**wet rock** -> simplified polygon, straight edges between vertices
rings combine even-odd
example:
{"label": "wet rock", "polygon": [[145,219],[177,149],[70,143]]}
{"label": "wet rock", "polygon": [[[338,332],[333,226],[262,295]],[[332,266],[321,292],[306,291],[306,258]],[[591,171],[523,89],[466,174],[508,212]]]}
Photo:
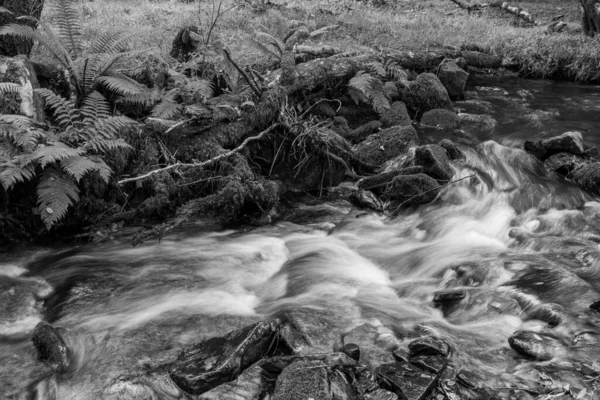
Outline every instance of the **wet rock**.
{"label": "wet rock", "polygon": [[278,378],[273,396],[273,400],[304,400],[312,398],[314,400],[331,400],[326,365],[318,361],[300,361],[292,364],[283,370]]}
{"label": "wet rock", "polygon": [[410,363],[423,370],[436,374],[441,374],[445,369],[448,363],[448,359],[446,357],[438,355],[437,356],[433,356],[416,356],[410,358]]}
{"label": "wet rock", "polygon": [[516,331],[508,340],[509,345],[518,353],[529,358],[540,361],[546,361],[554,358],[557,352],[556,346],[552,343],[550,338],[537,332],[527,331]]}
{"label": "wet rock", "polygon": [[537,141],[526,141],[524,145],[525,150],[531,153],[539,159],[544,160],[553,155],[564,152],[579,155],[584,154],[583,139],[582,134],[577,131],[570,131],[554,137]]}
{"label": "wet rock", "polygon": [[342,371],[338,370],[330,370],[328,374],[329,382],[330,399],[335,400],[354,400],[355,398],[353,389],[346,375]]}
{"label": "wet rock", "polygon": [[362,179],[356,184],[359,188],[367,190],[372,190],[377,193],[383,191],[384,187],[395,177],[401,175],[409,175],[413,174],[422,173],[424,170],[422,166],[415,166],[381,173],[376,175],[370,176]]}
{"label": "wet rock", "polygon": [[409,82],[408,88],[402,91],[402,98],[409,109],[421,114],[427,111],[435,109],[446,109],[454,112],[454,108],[446,90],[438,78],[438,77],[430,73],[423,73],[418,76],[416,80]]}
{"label": "wet rock", "polygon": [[398,348],[392,352],[392,354],[395,360],[399,362],[409,362],[410,355],[409,355],[408,351],[402,348]]}
{"label": "wet rock", "polygon": [[444,357],[448,357],[451,350],[449,344],[441,339],[430,336],[426,336],[418,339],[412,342],[408,346],[411,357],[425,355],[439,355]]}
{"label": "wet rock", "polygon": [[466,290],[456,289],[454,290],[449,290],[439,291],[435,293],[433,299],[434,303],[452,303],[459,302],[466,297]]}
{"label": "wet rock", "polygon": [[369,393],[373,393],[379,390],[379,384],[375,375],[370,368],[363,365],[358,365],[352,369],[353,385],[354,391],[360,395],[365,395]]}
{"label": "wet rock", "polygon": [[483,114],[489,114],[493,112],[493,107],[492,103],[484,100],[476,99],[471,99],[467,100],[461,101],[455,103],[455,106],[461,109],[464,109],[466,113]]}
{"label": "wet rock", "polygon": [[374,120],[367,123],[351,131],[348,136],[348,140],[354,144],[360,143],[361,142],[371,135],[379,131],[383,126],[382,122],[378,120]]}
{"label": "wet rock", "polygon": [[394,393],[402,399],[411,400],[426,400],[438,383],[439,375],[424,371],[410,364],[397,362],[381,365],[376,371],[379,378],[379,382],[381,387]]}
{"label": "wet rock", "polygon": [[283,353],[288,354],[300,354],[307,349],[309,345],[306,340],[301,333],[296,330],[290,323],[284,323],[279,329],[277,333],[277,340],[278,348],[282,350]]}
{"label": "wet rock", "polygon": [[433,109],[435,110],[430,110],[424,113],[421,119],[420,124],[423,126],[434,127],[439,129],[448,130],[455,129],[459,127],[459,120],[458,115],[454,112],[444,109]]}
{"label": "wet rock", "polygon": [[357,344],[353,343],[348,343],[343,346],[342,351],[344,353],[356,361],[360,361],[360,348]]}
{"label": "wet rock", "polygon": [[448,156],[450,160],[456,160],[464,158],[464,154],[463,153],[460,149],[455,143],[448,139],[442,139],[438,144],[445,149]]}
{"label": "wet rock", "polygon": [[348,186],[343,184],[338,186],[327,189],[327,199],[335,201],[338,200],[344,200],[362,208],[367,208],[381,212],[384,208],[383,204],[377,196],[370,191],[361,189],[355,186]]}
{"label": "wet rock", "polygon": [[404,205],[414,205],[430,203],[434,200],[439,192],[440,186],[436,180],[429,176],[422,173],[417,174],[396,176],[386,187],[385,193],[388,197]]}
{"label": "wet rock", "polygon": [[590,162],[588,163],[584,163],[577,168],[572,171],[569,176],[570,180],[572,181],[582,188],[596,194],[600,194],[600,162]]}
{"label": "wet rock", "polygon": [[411,126],[395,126],[374,134],[370,135],[367,139],[354,147],[354,156],[364,163],[375,166],[380,166],[387,161],[407,151],[410,147],[415,145],[418,139],[415,129]]}
{"label": "wet rock", "polygon": [[63,371],[67,369],[69,365],[69,360],[70,352],[62,336],[58,330],[46,322],[42,321],[37,324],[34,330],[32,338],[33,344],[37,351],[39,359],[45,363],[58,370]]}
{"label": "wet rock", "polygon": [[460,122],[461,126],[468,130],[472,130],[476,132],[490,133],[494,131],[498,124],[498,123],[495,119],[488,115],[482,114],[475,114],[459,113],[458,115]]}
{"label": "wet rock", "polygon": [[475,378],[471,372],[467,371],[460,371],[456,376],[456,381],[462,385],[469,389],[477,389],[478,387]]}
{"label": "wet rock", "polygon": [[406,126],[411,125],[411,120],[409,115],[405,104],[401,101],[397,101],[392,103],[390,108],[382,113],[380,119],[382,123],[383,128],[386,128],[394,126]]}
{"label": "wet rock", "polygon": [[364,398],[366,400],[398,400],[398,395],[389,391],[382,389],[378,389],[374,391],[365,395]]}
{"label": "wet rock", "polygon": [[440,181],[449,181],[455,173],[450,165],[450,160],[446,151],[444,148],[438,145],[426,145],[416,148],[415,153],[415,164],[423,167],[426,174]]}
{"label": "wet rock", "polygon": [[336,116],[333,121],[333,124],[331,128],[332,130],[342,137],[348,140],[349,137],[352,130],[349,126],[347,121],[346,118],[340,116]]}
{"label": "wet rock", "polygon": [[593,303],[588,307],[592,310],[600,313],[600,301],[597,301]]}
{"label": "wet rock", "polygon": [[394,82],[389,81],[384,83],[383,88],[384,93],[387,99],[391,102],[395,101],[399,99],[400,99],[400,94],[396,85]]}
{"label": "wet rock", "polygon": [[[342,340],[344,345],[352,343],[357,345],[361,348],[360,355],[360,363],[373,368],[383,363],[388,363],[393,361],[392,351],[399,345],[393,334],[389,329],[382,327],[377,327],[370,324],[364,324],[355,328],[343,335]],[[390,342],[385,340],[385,334],[389,338],[395,338]]]}
{"label": "wet rock", "polygon": [[439,67],[438,78],[446,89],[451,99],[458,99],[463,97],[466,84],[469,77],[468,73],[458,66],[456,62],[453,61],[444,63]]}
{"label": "wet rock", "polygon": [[201,394],[221,384],[236,379],[246,368],[267,355],[272,350],[276,329],[275,323],[259,322],[241,329],[231,332],[224,336],[212,338],[197,344],[182,353],[172,365],[170,375],[174,382],[182,389],[191,394]]}
{"label": "wet rock", "polygon": [[560,174],[564,176],[569,174],[573,171],[579,166],[584,164],[586,162],[579,156],[568,153],[562,152],[551,156],[547,158],[544,162],[545,166],[550,170]]}

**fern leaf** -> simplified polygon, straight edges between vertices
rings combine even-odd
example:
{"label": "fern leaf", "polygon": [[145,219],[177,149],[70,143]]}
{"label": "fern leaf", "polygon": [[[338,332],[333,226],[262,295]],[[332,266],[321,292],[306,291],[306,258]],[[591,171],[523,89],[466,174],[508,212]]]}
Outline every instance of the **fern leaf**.
{"label": "fern leaf", "polygon": [[96,120],[90,128],[94,130],[99,135],[107,139],[111,139],[117,137],[121,131],[125,130],[137,124],[137,122],[127,117],[123,116],[115,116]]}
{"label": "fern leaf", "polygon": [[121,33],[109,32],[100,36],[93,44],[90,50],[91,53],[106,53],[110,54],[123,52],[133,41],[135,39],[140,36],[140,32],[126,33]]}
{"label": "fern leaf", "polygon": [[367,96],[371,89],[373,80],[376,79],[371,75],[362,70],[357,72],[357,73],[348,83],[349,87],[353,88],[361,92]]}
{"label": "fern leaf", "polygon": [[372,84],[372,89],[370,93],[370,97],[372,104],[373,108],[378,114],[382,114],[383,112],[391,108],[389,101],[385,95],[383,89],[383,84],[379,79],[375,79]]}
{"label": "fern leaf", "polygon": [[97,78],[97,82],[105,87],[112,92],[117,93],[123,95],[131,95],[140,93],[144,91],[145,87],[141,85],[132,79],[122,76],[118,77],[112,76],[102,76]]}
{"label": "fern leaf", "polygon": [[77,118],[74,104],[71,100],[67,100],[48,89],[35,89],[35,91],[41,95],[45,99],[46,105],[49,108],[53,111],[56,122],[60,128],[65,129],[68,127],[73,127]]}
{"label": "fern leaf", "polygon": [[45,133],[36,129],[20,129],[16,128],[12,125],[4,124],[0,124],[0,138],[9,139],[12,144],[16,148],[27,150],[33,150],[38,143],[39,139],[43,138],[45,135]]}
{"label": "fern leaf", "polygon": [[103,179],[107,184],[112,173],[112,171],[104,161],[97,157],[89,157],[76,156],[72,157],[69,157],[61,161],[61,168],[65,171],[77,181],[75,182],[79,182],[83,176],[90,172],[97,172],[102,179]]}
{"label": "fern leaf", "polygon": [[375,61],[367,63],[367,67],[368,69],[373,72],[380,77],[384,77],[387,76],[387,72],[384,66],[384,65],[379,62]]}
{"label": "fern leaf", "polygon": [[85,98],[82,108],[78,111],[83,117],[83,124],[92,124],[97,120],[110,117],[111,115],[110,105],[103,95],[97,91],[94,91]]}
{"label": "fern leaf", "polygon": [[152,118],[167,119],[172,119],[179,114],[181,110],[180,105],[174,102],[165,99],[158,104],[152,109],[151,114]]}
{"label": "fern leaf", "polygon": [[79,19],[80,17],[75,6],[75,1],[71,0],[53,0],[54,9],[53,22],[59,31],[58,35],[64,44],[65,42],[69,53],[73,54],[73,58],[77,58],[81,53],[82,49],[82,31]]}
{"label": "fern leaf", "polygon": [[395,81],[399,81],[403,79],[408,79],[408,75],[406,71],[394,61],[389,61],[388,59],[384,65],[387,72],[387,76],[388,76]]}
{"label": "fern leaf", "polygon": [[80,156],[84,151],[78,147],[78,149],[70,147],[65,144],[61,142],[52,142],[52,144],[47,146],[42,145],[38,147],[31,157],[38,162],[43,169],[49,164],[60,161],[66,158],[76,156]]}
{"label": "fern leaf", "polygon": [[127,151],[131,149],[131,146],[126,142],[122,138],[117,139],[94,139],[87,141],[83,147],[87,151],[103,154],[119,150],[125,150]]}
{"label": "fern leaf", "polygon": [[24,164],[17,162],[14,159],[7,163],[0,165],[0,183],[6,191],[8,190],[18,183],[32,180],[36,176],[35,171],[35,166],[30,163],[24,163]]}
{"label": "fern leaf", "polygon": [[116,103],[121,104],[126,104],[138,106],[149,107],[155,105],[160,99],[160,95],[153,91],[147,91],[135,94],[123,96],[116,100]]}
{"label": "fern leaf", "polygon": [[75,183],[65,174],[53,168],[49,168],[43,174],[37,187],[38,207],[42,220],[48,230],[67,214],[68,207],[79,201],[79,190]]}
{"label": "fern leaf", "polygon": [[0,82],[0,92],[5,94],[12,93],[18,93],[22,90],[22,85],[10,82]]}
{"label": "fern leaf", "polygon": [[26,130],[32,128],[34,125],[34,123],[29,117],[21,115],[5,114],[0,114],[0,123],[6,123],[12,125],[15,129]]}
{"label": "fern leaf", "polygon": [[0,7],[0,13],[14,14],[13,13],[13,12],[4,7]]}

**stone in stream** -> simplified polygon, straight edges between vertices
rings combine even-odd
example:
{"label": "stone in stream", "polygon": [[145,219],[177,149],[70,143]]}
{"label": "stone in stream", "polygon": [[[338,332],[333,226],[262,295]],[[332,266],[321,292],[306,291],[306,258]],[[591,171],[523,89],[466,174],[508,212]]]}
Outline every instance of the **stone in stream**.
{"label": "stone in stream", "polygon": [[452,290],[447,290],[439,291],[434,294],[433,302],[441,304],[446,303],[452,303],[459,302],[466,297],[466,291],[461,289],[456,289]]}
{"label": "stone in stream", "polygon": [[420,114],[433,109],[446,109],[450,111],[455,111],[447,91],[440,81],[437,76],[431,73],[422,73],[415,80],[408,83],[408,87],[402,90],[402,99],[409,109]]}
{"label": "stone in stream", "polygon": [[411,125],[411,120],[409,115],[405,104],[401,101],[397,101],[391,104],[390,108],[382,113],[380,118],[383,128],[388,128],[394,126],[407,126]]}
{"label": "stone in stream", "polygon": [[407,400],[426,400],[437,385],[441,374],[428,372],[408,363],[397,362],[381,365],[376,371],[381,388],[395,393],[400,399]]}
{"label": "stone in stream", "polygon": [[493,118],[489,115],[483,114],[477,114],[459,113],[458,115],[460,122],[461,126],[468,131],[471,131],[475,133],[491,133],[497,128],[498,122]]}
{"label": "stone in stream", "polygon": [[353,343],[348,343],[343,346],[342,351],[344,353],[350,357],[351,358],[358,362],[360,359],[360,355],[361,353],[360,348],[357,344]]}
{"label": "stone in stream", "polygon": [[357,344],[360,348],[360,363],[368,366],[374,368],[381,364],[392,362],[393,358],[392,351],[399,347],[399,343],[392,332],[387,328],[381,326],[377,327],[371,324],[365,323],[353,329],[342,336],[342,341],[344,345],[351,344]]}
{"label": "stone in stream", "polygon": [[455,112],[444,109],[433,109],[435,110],[430,110],[424,113],[420,121],[420,126],[433,127],[439,129],[445,130],[449,130],[458,128],[460,123],[458,116]]}
{"label": "stone in stream", "polygon": [[262,392],[264,392],[267,385],[264,372],[259,363],[256,363],[244,371],[234,380],[220,385],[199,396],[197,400],[238,400],[259,399]]}
{"label": "stone in stream", "polygon": [[446,151],[444,148],[438,145],[424,145],[416,148],[414,161],[416,165],[421,165],[424,169],[424,173],[432,177],[441,182],[448,181],[452,178],[454,172],[450,164],[450,160]]}
{"label": "stone in stream", "polygon": [[419,368],[426,371],[436,374],[441,374],[445,369],[448,363],[448,359],[446,357],[439,355],[427,355],[425,356],[416,356],[410,358],[410,363]]}
{"label": "stone in stream", "polygon": [[397,156],[408,151],[408,149],[416,144],[418,139],[417,133],[412,126],[393,126],[378,133],[370,135],[368,138],[354,147],[354,156],[363,163],[376,167]]}
{"label": "stone in stream", "polygon": [[600,162],[589,162],[587,163],[582,163],[579,167],[572,170],[569,176],[569,179],[582,188],[591,192],[595,194],[600,194]]}
{"label": "stone in stream", "polygon": [[461,150],[455,143],[448,139],[443,139],[437,144],[439,145],[445,149],[448,156],[450,160],[456,160],[466,158]]}
{"label": "stone in stream", "polygon": [[584,154],[583,139],[582,134],[577,131],[570,131],[564,133],[561,135],[550,138],[537,141],[526,141],[524,144],[524,149],[543,161],[552,155],[564,152],[579,155]]}
{"label": "stone in stream", "polygon": [[331,400],[330,388],[328,378],[328,369],[326,365],[319,361],[298,361],[288,366],[278,377],[272,399],[275,400],[305,400],[311,398],[314,400]]}
{"label": "stone in stream", "polygon": [[463,97],[466,84],[470,74],[465,71],[453,61],[452,61],[441,64],[437,75],[443,85],[446,89],[451,99],[457,100]]}
{"label": "stone in stream", "polygon": [[545,166],[550,170],[555,172],[564,176],[568,175],[576,169],[577,167],[585,164],[585,160],[581,157],[570,153],[561,152],[551,156],[544,161]]}
{"label": "stone in stream", "polygon": [[33,344],[37,351],[39,359],[53,368],[62,371],[66,370],[69,365],[70,352],[62,336],[58,330],[46,322],[42,321],[36,325],[33,333],[32,340]]}
{"label": "stone in stream", "polygon": [[401,175],[394,177],[392,181],[385,188],[385,195],[399,203],[399,205],[413,205],[426,204],[432,202],[438,194],[440,189],[440,184],[433,178],[422,173],[409,175]]}
{"label": "stone in stream", "polygon": [[364,400],[398,400],[398,395],[392,392],[382,389],[378,389],[364,396]]}
{"label": "stone in stream", "polygon": [[516,331],[508,340],[509,345],[518,353],[529,358],[540,361],[545,361],[550,360],[558,354],[558,349],[551,338],[536,332],[528,331]]}
{"label": "stone in stream", "polygon": [[276,337],[277,322],[271,323],[262,321],[246,327],[229,333],[224,336],[211,338],[195,345],[191,348],[184,351],[171,366],[170,375],[174,382],[182,389],[188,393],[197,395],[208,391],[221,384],[234,380],[247,368],[273,351],[274,341]]}
{"label": "stone in stream", "polygon": [[378,120],[373,120],[362,125],[358,127],[350,132],[347,138],[351,143],[356,144],[360,143],[371,135],[379,131],[382,127],[382,122]]}
{"label": "stone in stream", "polygon": [[371,190],[375,193],[381,193],[384,189],[387,184],[392,181],[393,178],[400,175],[410,175],[414,174],[423,173],[424,170],[422,166],[414,166],[391,171],[383,172],[379,174],[366,177],[357,182],[357,185],[360,189]]}
{"label": "stone in stream", "polygon": [[448,343],[447,343],[441,339],[431,336],[427,336],[415,340],[408,345],[411,357],[426,355],[430,356],[433,355],[439,355],[444,357],[448,357],[450,353],[451,349]]}

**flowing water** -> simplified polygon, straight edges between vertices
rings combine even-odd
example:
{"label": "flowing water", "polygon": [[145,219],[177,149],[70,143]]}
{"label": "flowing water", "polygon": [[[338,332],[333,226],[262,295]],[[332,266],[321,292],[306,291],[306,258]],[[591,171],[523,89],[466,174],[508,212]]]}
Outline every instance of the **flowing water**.
{"label": "flowing water", "polygon": [[[600,140],[593,132],[600,119],[600,97],[597,88],[556,83],[505,80],[478,85],[471,96],[493,104],[492,115],[499,123],[492,131],[471,133],[486,141],[474,150],[465,148],[466,160],[455,164],[455,179],[476,175],[445,188],[435,203],[405,212],[394,219],[352,208],[346,204],[299,205],[289,220],[251,231],[208,232],[201,226],[189,226],[157,242],[131,249],[127,230],[102,243],[70,249],[34,251],[15,255],[0,261],[0,399],[177,399],[185,396],[162,377],[148,378],[145,372],[175,359],[183,347],[259,320],[283,316],[294,319],[317,349],[330,350],[341,334],[367,322],[379,328],[379,343],[403,347],[420,334],[429,333],[445,338],[455,350],[452,360],[455,370],[470,370],[485,387],[533,387],[539,384],[541,368],[560,370],[564,381],[591,394],[592,384],[575,373],[582,364],[592,364],[600,358],[600,316],[587,307],[600,298],[600,202],[547,170],[519,148],[523,140],[580,129],[590,147]],[[44,319],[61,328],[74,360],[68,371],[58,376],[38,361],[29,337],[34,325]],[[540,331],[552,339],[554,359],[543,362],[529,361],[510,348],[506,339],[516,330]],[[434,292],[448,288],[463,288],[468,296],[452,310],[441,310],[432,304]],[[433,132],[422,134],[433,141]]]}

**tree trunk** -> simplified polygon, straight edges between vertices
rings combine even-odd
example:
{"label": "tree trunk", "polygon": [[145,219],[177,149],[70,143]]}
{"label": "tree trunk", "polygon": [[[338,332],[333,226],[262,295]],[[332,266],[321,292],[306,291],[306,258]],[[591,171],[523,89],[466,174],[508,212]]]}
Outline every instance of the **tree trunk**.
{"label": "tree trunk", "polygon": [[[9,10],[14,14],[0,13],[0,25],[4,25],[17,22],[16,18],[22,16],[30,16],[34,18],[39,19],[41,15],[44,3],[44,0],[0,0],[0,6]],[[21,54],[29,56],[33,45],[32,41],[11,36],[0,37],[0,55],[11,57]],[[18,23],[29,25],[35,28],[38,25],[33,21],[29,20],[27,21],[19,21]]]}
{"label": "tree trunk", "polygon": [[600,2],[593,0],[580,0],[581,5],[582,9],[582,29],[585,34],[592,37],[600,30],[600,16],[599,12],[600,8]]}

